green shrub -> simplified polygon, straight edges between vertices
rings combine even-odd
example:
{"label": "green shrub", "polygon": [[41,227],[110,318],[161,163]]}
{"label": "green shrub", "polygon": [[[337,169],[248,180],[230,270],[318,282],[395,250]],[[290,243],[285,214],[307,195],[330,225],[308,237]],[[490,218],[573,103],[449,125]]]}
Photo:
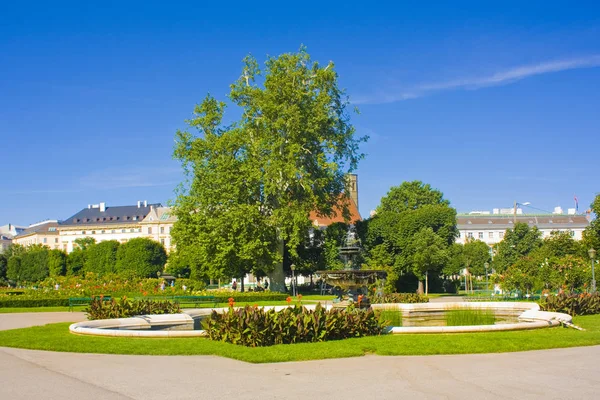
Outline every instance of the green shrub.
{"label": "green shrub", "polygon": [[248,306],[236,309],[230,308],[226,313],[218,313],[214,310],[204,323],[210,339],[220,341],[252,347],[305,342],[317,342],[381,334],[383,329],[372,309],[362,310],[350,307],[346,309],[332,309],[328,311],[318,304],[314,311],[301,306],[290,307],[278,312],[273,309],[267,310],[261,308]]}
{"label": "green shrub", "polygon": [[543,297],[540,301],[540,306],[544,311],[548,311],[566,313],[572,315],[572,316],[598,314],[600,313],[600,293],[583,293],[581,294],[571,293],[572,294],[562,293],[555,296],[551,295],[547,297]]}
{"label": "green shrub", "polygon": [[34,298],[24,295],[19,295],[18,297],[12,296],[0,297],[0,308],[6,308],[15,307],[20,308],[43,307],[48,307],[69,306],[69,302],[68,298]]}
{"label": "green shrub", "polygon": [[201,295],[214,296],[217,303],[227,303],[229,298],[234,298],[235,303],[244,302],[271,301],[285,301],[290,295],[283,293],[259,292],[250,292],[246,293],[234,292],[222,292],[217,294],[209,292],[199,294]]}
{"label": "green shrub", "polygon": [[105,301],[101,298],[97,298],[92,301],[89,307],[84,310],[87,314],[88,320],[123,318],[139,315],[162,314],[171,314],[180,313],[181,310],[178,304],[167,301],[143,300],[130,300],[124,297],[118,301],[114,299],[110,301]]}
{"label": "green shrub", "polygon": [[393,303],[425,303],[429,302],[428,297],[414,293],[392,293],[388,294],[380,295],[375,295],[370,299],[372,304]]}

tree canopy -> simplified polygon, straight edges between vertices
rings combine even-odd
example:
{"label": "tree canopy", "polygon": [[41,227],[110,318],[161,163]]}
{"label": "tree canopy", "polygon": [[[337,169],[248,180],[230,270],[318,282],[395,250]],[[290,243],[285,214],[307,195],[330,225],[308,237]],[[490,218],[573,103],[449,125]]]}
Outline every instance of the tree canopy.
{"label": "tree canopy", "polygon": [[147,238],[140,237],[132,239],[118,247],[116,268],[119,273],[135,277],[150,278],[157,277],[157,273],[163,271],[167,260],[167,255],[163,246],[157,242]]}
{"label": "tree canopy", "polygon": [[540,247],[542,243],[541,234],[537,227],[530,227],[525,223],[519,222],[515,224],[513,229],[507,229],[503,240],[496,245],[497,254],[493,261],[494,269],[498,272],[502,272],[515,263],[521,258],[528,255],[534,250]]}
{"label": "tree canopy", "polygon": [[357,138],[349,119],[347,98],[338,85],[338,76],[332,63],[323,66],[311,59],[304,47],[298,52],[268,58],[263,70],[252,56],[245,57],[241,77],[230,86],[229,98],[233,106],[238,107],[240,118],[228,124],[223,123],[226,104],[209,95],[195,108],[193,117],[186,124],[199,132],[197,136],[186,130],[177,131],[174,157],[182,163],[187,180],[181,185],[174,209],[178,219],[172,233],[177,246],[195,264],[190,267],[201,270],[211,277],[240,276],[251,269],[271,273],[271,290],[283,290],[283,249],[294,257],[310,226],[309,213],[314,210],[323,215],[331,215],[340,198],[347,198],[345,175],[356,168],[361,156],[358,146],[365,138]]}
{"label": "tree canopy", "polygon": [[[419,181],[403,182],[400,186],[392,187],[388,193],[382,200],[375,216],[369,221],[365,241],[368,252],[367,263],[370,267],[385,267],[390,263],[388,278],[390,289],[395,285],[394,280],[404,273],[410,272],[419,278],[419,292],[423,293],[423,279],[428,272],[439,271],[448,260],[450,248],[454,242],[457,234],[456,223],[456,212],[443,197],[441,192]],[[430,255],[422,255],[428,251]]]}

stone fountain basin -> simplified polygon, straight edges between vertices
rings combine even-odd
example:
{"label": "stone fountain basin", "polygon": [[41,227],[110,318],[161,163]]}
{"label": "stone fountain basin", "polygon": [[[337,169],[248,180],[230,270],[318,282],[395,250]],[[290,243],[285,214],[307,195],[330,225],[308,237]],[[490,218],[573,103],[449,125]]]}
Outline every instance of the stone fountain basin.
{"label": "stone fountain basin", "polygon": [[[519,312],[519,322],[496,325],[450,326],[400,327],[388,327],[386,332],[396,334],[485,332],[536,329],[558,326],[564,323],[570,324],[572,320],[571,316],[567,314],[541,311],[537,303],[506,302],[465,302],[461,303],[451,302],[452,303],[382,304],[371,304],[373,309],[378,310],[401,311],[404,317],[413,313],[438,312],[456,309],[485,309],[497,312]],[[127,318],[85,321],[72,324],[69,328],[70,332],[76,334],[100,336],[144,337],[191,337],[206,336],[206,331],[198,329],[191,331],[201,318],[210,315],[213,309],[203,308],[186,310],[182,314],[148,315]],[[289,306],[265,306],[264,309],[273,309],[279,311]],[[216,312],[226,312],[229,308],[215,308]],[[304,305],[309,309],[314,309],[317,305]],[[327,308],[333,307],[328,304]]]}

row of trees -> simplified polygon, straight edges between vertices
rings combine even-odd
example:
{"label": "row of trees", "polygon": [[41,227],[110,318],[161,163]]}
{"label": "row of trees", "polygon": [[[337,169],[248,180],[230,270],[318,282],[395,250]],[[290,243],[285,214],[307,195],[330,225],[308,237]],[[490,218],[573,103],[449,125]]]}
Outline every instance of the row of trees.
{"label": "row of trees", "polygon": [[76,239],[77,248],[68,255],[63,250],[51,249],[42,245],[34,245],[26,247],[18,245],[11,246],[8,251],[0,255],[0,278],[14,282],[33,282],[40,281],[50,276],[78,275],[87,272],[94,272],[98,274],[118,273],[125,276],[138,277],[156,277],[158,272],[163,270],[167,260],[167,256],[164,247],[159,243],[146,238],[136,238],[122,244],[116,241],[106,241],[97,243],[91,238]]}

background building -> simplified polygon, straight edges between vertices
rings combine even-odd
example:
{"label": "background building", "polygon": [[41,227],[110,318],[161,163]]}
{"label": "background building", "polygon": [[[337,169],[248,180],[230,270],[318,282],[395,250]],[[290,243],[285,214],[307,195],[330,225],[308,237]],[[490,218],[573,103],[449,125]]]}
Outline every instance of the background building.
{"label": "background building", "polygon": [[28,246],[36,244],[40,244],[48,247],[52,249],[57,249],[61,248],[60,246],[58,229],[59,223],[57,220],[47,220],[31,225],[22,232],[13,238],[12,244],[19,244],[24,246]]}
{"label": "background building", "polygon": [[142,236],[149,238],[162,244],[165,248],[167,252],[170,252],[174,247],[171,240],[171,230],[177,219],[175,215],[171,214],[171,207],[153,207],[151,206],[148,214],[145,219],[141,222],[142,228]]}
{"label": "background building", "polygon": [[581,240],[583,231],[589,224],[589,220],[585,215],[545,214],[525,214],[519,213],[516,215],[504,214],[506,215],[477,212],[476,214],[461,214],[457,215],[457,225],[460,235],[455,242],[463,244],[468,240],[480,240],[490,245],[497,243],[503,240],[506,229],[513,229],[515,220],[518,222],[527,224],[531,227],[536,226],[542,234],[542,237],[548,237],[552,231],[570,232],[575,240]]}
{"label": "background building", "polygon": [[142,233],[142,222],[154,207],[161,207],[161,204],[148,204],[147,201],[138,201],[137,205],[108,207],[104,202],[93,205],[91,204],[87,207],[61,223],[59,227],[60,240],[61,248],[68,253],[72,252],[76,245],[75,240],[82,238],[89,237],[94,238],[97,243],[109,240],[116,240],[123,244],[133,238],[144,236]]}

